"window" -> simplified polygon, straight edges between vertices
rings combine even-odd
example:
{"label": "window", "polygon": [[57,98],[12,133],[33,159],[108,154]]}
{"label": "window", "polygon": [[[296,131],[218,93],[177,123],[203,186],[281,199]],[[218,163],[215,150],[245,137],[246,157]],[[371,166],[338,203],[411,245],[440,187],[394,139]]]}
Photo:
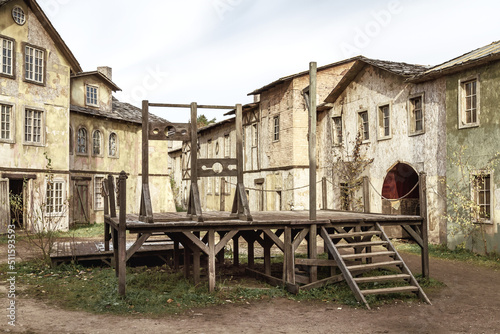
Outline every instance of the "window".
{"label": "window", "polygon": [[370,138],[369,131],[369,127],[368,112],[366,111],[361,111],[363,112],[359,112],[359,127],[361,132],[361,136],[363,141],[368,141]]}
{"label": "window", "polygon": [[13,140],[12,135],[12,127],[13,123],[12,118],[12,106],[8,105],[0,105],[0,113],[1,111],[0,120],[0,140],[7,141]]}
{"label": "window", "polygon": [[257,124],[253,124],[252,127],[252,147],[257,147],[258,145],[258,129]]}
{"label": "window", "polygon": [[12,40],[0,37],[0,74],[14,77],[13,64],[13,55],[14,43]]}
{"label": "window", "polygon": [[45,53],[44,51],[28,45],[25,45],[25,79],[37,83],[44,84],[44,59]]}
{"label": "window", "polygon": [[274,141],[278,141],[279,140],[280,122],[280,118],[279,116],[275,116],[274,119],[273,139]]}
{"label": "window", "polygon": [[95,176],[94,181],[94,209],[97,210],[102,210],[104,207],[103,203],[102,190],[102,185],[104,178],[105,177],[99,176]]}
{"label": "window", "polygon": [[227,133],[224,137],[224,154],[225,158],[229,158],[230,156],[230,135],[228,134]]}
{"label": "window", "polygon": [[479,102],[478,98],[479,92],[479,87],[477,78],[468,80],[460,81],[459,90],[460,88],[459,111],[460,113],[459,128],[475,126],[479,125]]}
{"label": "window", "polygon": [[116,133],[111,133],[109,136],[109,142],[108,155],[111,157],[115,157],[117,156],[118,142],[118,141]]}
{"label": "window", "polygon": [[332,120],[332,134],[333,144],[336,145],[341,145],[342,143],[343,136],[342,129],[342,117],[340,116],[338,117],[333,117]]}
{"label": "window", "polygon": [[42,131],[43,111],[34,110],[26,109],[25,112],[25,135],[24,137],[25,143],[41,144],[43,143],[42,138]]}
{"label": "window", "polygon": [[86,154],[87,152],[87,131],[85,128],[81,128],[78,130],[77,137],[77,153],[80,154]]}
{"label": "window", "polygon": [[473,176],[473,199],[476,206],[475,214],[477,220],[489,220],[491,216],[491,191],[490,174],[481,173]]}
{"label": "window", "polygon": [[416,134],[420,134],[424,132],[424,127],[423,104],[423,96],[421,95],[409,99],[409,131],[410,135]]}
{"label": "window", "polygon": [[24,11],[21,7],[17,6],[15,6],[12,10],[12,16],[15,22],[19,25],[24,25],[26,19]]}
{"label": "window", "polygon": [[86,104],[92,106],[98,106],[98,87],[96,86],[86,85]]}
{"label": "window", "polygon": [[74,145],[73,130],[73,129],[70,125],[69,130],[69,154],[72,155],[73,153]]}
{"label": "window", "polygon": [[92,140],[93,145],[92,146],[92,154],[95,155],[101,155],[101,148],[102,136],[100,131],[99,130],[95,130],[93,133]]}
{"label": "window", "polygon": [[390,138],[391,134],[390,113],[390,106],[388,105],[378,106],[379,126],[379,139],[385,139]]}
{"label": "window", "polygon": [[64,181],[48,181],[46,185],[46,212],[49,214],[62,214],[64,210]]}

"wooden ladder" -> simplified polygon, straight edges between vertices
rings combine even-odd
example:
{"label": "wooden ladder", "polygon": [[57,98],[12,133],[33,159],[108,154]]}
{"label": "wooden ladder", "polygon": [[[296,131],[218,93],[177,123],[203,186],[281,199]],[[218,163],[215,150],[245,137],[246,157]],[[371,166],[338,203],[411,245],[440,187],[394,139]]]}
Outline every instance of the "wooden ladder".
{"label": "wooden ladder", "polygon": [[[364,230],[360,227],[352,228],[350,231],[340,227],[335,227],[335,233],[330,234],[325,227],[321,227],[321,235],[324,240],[329,252],[337,263],[346,281],[353,292],[357,301],[364,304],[370,310],[365,295],[378,294],[403,293],[409,292],[416,293],[420,299],[429,304],[431,303],[422,289],[385,233],[378,222],[369,227],[369,230]],[[401,273],[389,275],[356,277],[361,273],[370,271],[384,267],[396,267]],[[389,281],[397,281],[401,282],[401,286],[385,288],[367,288],[360,289],[359,284],[370,283],[387,282]],[[389,261],[384,261],[374,262],[373,259],[379,257],[389,257],[393,259]],[[372,247],[381,246],[386,250],[372,252]],[[372,240],[374,236],[378,236],[379,240]],[[339,248],[344,250],[341,255]],[[345,240],[345,243],[340,243],[341,240]],[[354,250],[350,254],[348,250]]]}

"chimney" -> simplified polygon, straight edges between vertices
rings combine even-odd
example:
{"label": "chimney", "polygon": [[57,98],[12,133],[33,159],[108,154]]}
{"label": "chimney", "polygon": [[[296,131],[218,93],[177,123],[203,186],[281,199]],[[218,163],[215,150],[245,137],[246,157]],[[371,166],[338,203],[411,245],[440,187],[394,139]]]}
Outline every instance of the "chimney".
{"label": "chimney", "polygon": [[100,66],[102,67],[97,67],[97,71],[104,75],[105,76],[111,81],[112,81],[112,68],[107,66]]}

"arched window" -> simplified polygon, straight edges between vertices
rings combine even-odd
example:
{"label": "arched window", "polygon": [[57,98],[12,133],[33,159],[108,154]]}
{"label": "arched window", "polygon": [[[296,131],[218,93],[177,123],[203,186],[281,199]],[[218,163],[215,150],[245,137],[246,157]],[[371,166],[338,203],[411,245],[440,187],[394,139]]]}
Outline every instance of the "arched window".
{"label": "arched window", "polygon": [[78,130],[77,139],[77,153],[82,154],[86,154],[87,152],[87,131],[85,128],[81,128]]}
{"label": "arched window", "polygon": [[109,148],[108,155],[111,157],[115,157],[117,156],[118,146],[118,138],[116,134],[117,133],[111,133],[109,136]]}
{"label": "arched window", "polygon": [[100,131],[99,130],[94,130],[92,139],[93,137],[92,144],[93,142],[92,149],[92,154],[95,155],[101,155],[101,148],[102,136]]}

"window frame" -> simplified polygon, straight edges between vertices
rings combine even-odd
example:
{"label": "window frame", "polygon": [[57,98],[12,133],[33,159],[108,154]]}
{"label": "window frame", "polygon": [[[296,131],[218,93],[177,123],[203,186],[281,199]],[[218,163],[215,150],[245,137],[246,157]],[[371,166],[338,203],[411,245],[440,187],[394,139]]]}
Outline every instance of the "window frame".
{"label": "window frame", "polygon": [[[425,96],[424,92],[416,94],[410,95],[407,102],[408,118],[408,136],[415,136],[420,135],[425,133],[425,104],[424,102]],[[420,99],[421,119],[422,127],[421,131],[416,129],[416,120],[414,103],[412,101],[417,100],[415,99]]]}
{"label": "window frame", "polygon": [[[109,159],[110,158],[115,158],[115,159],[119,158],[119,145],[118,134],[115,132],[117,131],[112,131],[109,133],[108,140],[107,151]],[[110,147],[112,134],[113,135],[114,135],[116,139],[115,140],[115,153],[113,156],[111,153]]]}
{"label": "window frame", "polygon": [[[377,139],[380,141],[387,140],[392,138],[392,103],[391,102],[387,103],[384,103],[377,105],[377,112],[378,124]],[[385,131],[387,127],[385,123],[386,119],[388,119],[388,133],[386,136]],[[385,114],[384,109],[387,108],[387,115]],[[369,125],[369,120],[368,123]]]}
{"label": "window frame", "polygon": [[[96,175],[94,176],[93,189],[93,205],[94,211],[103,211],[104,209],[104,199],[102,196],[102,182],[104,181],[105,177],[104,175]],[[100,186],[98,183],[99,178],[101,181]],[[98,205],[98,200],[100,201],[100,205]]]}
{"label": "window frame", "polygon": [[[16,44],[15,40],[9,37],[2,35],[0,35],[0,76],[15,79],[16,67]],[[11,53],[11,59],[10,57],[11,62],[10,66],[11,70],[11,73],[9,73],[3,72],[3,68],[4,64],[3,59],[4,41],[6,41],[10,42],[12,46]]]}
{"label": "window frame", "polygon": [[[474,204],[480,208],[481,206],[489,208],[488,211],[489,218],[482,217],[474,212],[472,213],[474,214],[473,218],[475,223],[492,224],[494,220],[493,218],[494,210],[494,199],[495,189],[493,188],[494,182],[492,182],[493,178],[493,172],[489,170],[478,170],[472,172],[470,176],[471,199]],[[478,203],[479,197],[479,192],[486,192],[486,190],[489,194],[489,204],[482,204]],[[478,189],[476,183],[479,176],[483,177],[488,179],[487,188],[483,189]]]}
{"label": "window frame", "polygon": [[273,130],[273,142],[278,142],[280,139],[280,114],[273,116],[273,124],[272,122]]}
{"label": "window frame", "polygon": [[[76,155],[84,156],[88,156],[89,152],[89,144],[88,146],[89,140],[88,131],[85,126],[80,126],[77,131],[76,134],[76,149],[75,151]],[[85,152],[80,152],[80,131],[83,130],[85,131]]]}
{"label": "window frame", "polygon": [[[103,145],[103,140],[104,136],[102,131],[99,129],[94,129],[92,132],[92,141],[91,139],[92,145],[92,156],[98,157],[102,157],[103,155],[103,149],[102,151]],[[95,139],[96,141],[95,135],[98,134],[99,134],[99,152],[97,153],[95,152],[96,146]]]}
{"label": "window frame", "polygon": [[[86,106],[95,107],[99,107],[99,87],[98,85],[90,84],[85,84],[85,104]],[[95,103],[93,103],[93,99],[91,95],[89,98],[89,89],[95,89]],[[92,94],[92,92],[90,92],[90,94]],[[90,103],[89,101],[90,99]]]}
{"label": "window frame", "polygon": [[[3,143],[15,143],[15,128],[16,128],[15,124],[16,119],[15,118],[16,113],[15,110],[15,104],[8,103],[0,101],[0,142]],[[2,112],[3,107],[8,107],[10,108],[9,123],[9,138],[3,138],[1,137],[2,133],[1,124],[2,126]]]}
{"label": "window frame", "polygon": [[[44,198],[45,202],[44,209],[46,214],[51,217],[60,216],[64,216],[65,212],[64,210],[66,198],[66,180],[59,178],[55,178],[52,180],[45,180],[45,194]],[[60,205],[60,211],[49,211],[49,208],[53,207],[58,204],[53,203],[49,203],[49,198],[55,198],[53,197],[48,197],[49,187],[52,183],[52,187],[57,184],[61,184],[60,194],[61,192],[60,202],[59,207]],[[54,191],[56,190],[51,190]]]}
{"label": "window frame", "polygon": [[[38,46],[28,43],[22,43],[24,60],[23,61],[23,80],[26,82],[42,86],[46,86],[46,74],[47,50]],[[27,57],[27,48],[31,48],[35,51],[39,51],[42,52],[43,56],[42,67],[43,65],[41,76],[42,74],[42,80],[38,81],[32,78],[27,78],[26,74],[27,68],[26,55]],[[33,75],[36,73],[33,69]],[[35,66],[34,62],[32,66]]]}
{"label": "window frame", "polygon": [[[369,115],[368,110],[364,109],[359,111],[358,112],[358,131],[361,131],[362,139],[362,143],[366,143],[370,142],[370,128]],[[366,114],[366,123],[363,118],[362,114]],[[368,135],[367,138],[365,138],[365,133],[369,134]],[[365,123],[367,124],[367,128],[365,130]]]}
{"label": "window frame", "polygon": [[[27,19],[27,15],[25,9],[20,6],[16,5],[12,8],[11,12],[12,18],[15,23],[20,26],[22,26],[26,23]],[[17,21],[18,17],[14,11],[19,9],[21,12],[23,21],[22,22],[22,23]]]}
{"label": "window frame", "polygon": [[[480,78],[478,74],[470,76],[459,79],[458,84],[458,129],[463,129],[477,127],[480,125]],[[474,122],[466,123],[466,93],[466,85],[471,82],[475,82],[476,84],[475,98],[476,104],[475,112],[476,114],[476,121]]]}
{"label": "window frame", "polygon": [[[331,128],[332,134],[332,145],[335,146],[341,146],[343,143],[343,138],[344,130],[343,119],[342,115],[333,115],[331,119],[332,124]],[[339,130],[338,132],[339,126],[335,122],[337,119],[340,120],[340,137],[339,134]]]}
{"label": "window frame", "polygon": [[[45,129],[46,119],[46,114],[45,110],[39,108],[26,106],[24,109],[23,126],[23,144],[30,146],[45,146],[46,128]],[[40,122],[40,141],[26,140],[26,130],[27,126],[26,122],[27,118],[27,111],[37,112],[35,113],[41,113]],[[34,136],[33,127],[33,119],[30,126],[31,128],[31,136]]]}

